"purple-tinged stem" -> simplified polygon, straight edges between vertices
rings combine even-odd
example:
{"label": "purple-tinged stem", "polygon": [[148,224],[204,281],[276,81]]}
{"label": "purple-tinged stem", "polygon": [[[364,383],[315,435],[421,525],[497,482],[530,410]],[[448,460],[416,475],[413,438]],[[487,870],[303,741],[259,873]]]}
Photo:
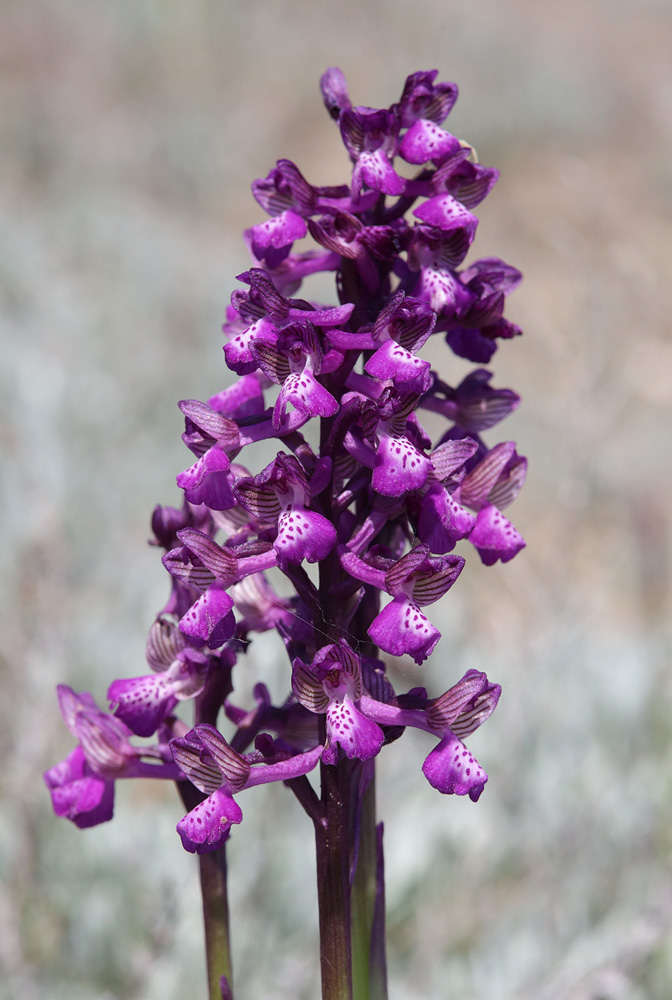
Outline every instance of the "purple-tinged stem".
{"label": "purple-tinged stem", "polygon": [[[222,1000],[223,996],[233,1000],[229,908],[228,903],[226,843],[219,848],[199,856],[199,868],[203,913],[209,1000]],[[211,679],[195,705],[195,723],[206,723],[216,725],[220,707],[232,689],[230,671],[223,671]],[[225,979],[225,989],[221,984]],[[189,786],[194,793],[194,786]]]}
{"label": "purple-tinged stem", "polygon": [[334,765],[321,765],[322,802],[324,809],[324,819],[315,825],[322,990],[322,1000],[353,1000],[351,949],[349,862],[349,801],[350,797],[349,764],[347,760]]}
{"label": "purple-tinged stem", "polygon": [[227,873],[226,846],[199,856],[200,880],[203,905],[209,1000],[221,1000],[222,994],[221,980],[225,978],[228,988],[228,996],[232,998],[232,972],[229,930],[229,913],[227,891]]}
{"label": "purple-tinged stem", "polygon": [[[227,874],[226,845],[199,856],[199,870],[203,909],[208,989],[208,1000],[222,1000],[223,995],[229,1000],[233,1000],[228,897],[227,890]],[[179,781],[175,785],[188,812],[206,797],[189,782]],[[226,993],[222,990],[221,979],[226,979]]]}
{"label": "purple-tinged stem", "polygon": [[[351,895],[352,919],[353,991],[354,1000],[387,1000],[385,939],[384,920],[384,877],[382,865],[382,824],[376,825],[375,764],[370,760],[361,771],[360,780],[368,783],[359,797],[359,806],[355,820],[358,827],[354,835],[358,845]],[[370,768],[370,776],[366,774],[366,765]]]}

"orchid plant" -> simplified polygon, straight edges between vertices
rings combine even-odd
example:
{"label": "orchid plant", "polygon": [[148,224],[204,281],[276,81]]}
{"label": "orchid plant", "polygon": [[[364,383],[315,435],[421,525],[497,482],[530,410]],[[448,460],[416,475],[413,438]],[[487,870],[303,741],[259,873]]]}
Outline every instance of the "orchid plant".
{"label": "orchid plant", "polygon": [[[492,256],[463,265],[479,223],[472,211],[494,186],[499,172],[478,164],[473,148],[440,127],[458,97],[456,84],[436,81],[436,70],[409,75],[399,101],[386,110],[352,105],[342,72],[332,67],[321,77],[321,93],[353,163],[350,184],[315,187],[285,158],[251,189],[269,218],[244,233],[254,266],[240,275],[226,316],[224,358],[237,381],[207,401],[183,400],[184,442],[196,460],[176,478],[185,498],[181,509],[157,506],[152,517],[153,534],[171,582],[170,597],[148,632],[146,676],[113,681],[107,693],[110,712],[99,709],[90,694],[59,686],[59,708],[78,746],[45,774],[55,812],[85,829],[112,818],[115,781],[126,777],[174,780],[187,812],[176,827],[184,848],[200,857],[210,998],[233,997],[226,888],[226,842],[243,815],[239,801],[247,788],[280,780],[294,793],[315,827],[323,1000],[382,1000],[386,995],[382,826],[375,813],[375,758],[413,726],[434,740],[421,770],[440,793],[480,797],[488,776],[463,742],[495,710],[501,687],[474,668],[436,697],[420,687],[398,694],[387,675],[384,654],[425,662],[441,637],[425,610],[445,595],[462,573],[468,541],[486,565],[511,560],[526,543],[501,511],[514,500],[525,479],[526,463],[511,441],[487,446],[481,437],[520,403],[516,392],[492,387],[489,362],[499,343],[522,332],[503,316],[505,298],[521,281],[521,272]],[[288,654],[287,699],[275,706],[264,684],[256,684],[254,705],[240,705],[234,694],[237,671],[251,669],[245,655],[254,634],[274,629]],[[453,387],[420,356],[426,341],[439,335],[456,355],[479,366]],[[295,296],[304,279],[318,272],[334,273],[339,305],[323,305]],[[241,464],[248,444],[275,438],[280,448],[271,463],[256,471]],[[437,415],[445,424],[435,444],[421,424],[423,411]],[[268,574],[279,569],[294,593],[279,597]],[[193,702],[193,725],[177,713],[184,701]],[[294,244],[310,234],[318,249],[294,250]]]}

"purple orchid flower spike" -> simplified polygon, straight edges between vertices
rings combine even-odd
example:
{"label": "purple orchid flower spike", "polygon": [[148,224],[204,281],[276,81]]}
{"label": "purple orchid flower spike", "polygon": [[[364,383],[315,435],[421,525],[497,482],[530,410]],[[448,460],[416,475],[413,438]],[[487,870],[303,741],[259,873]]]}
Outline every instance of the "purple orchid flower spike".
{"label": "purple orchid flower spike", "polygon": [[[425,612],[456,583],[466,559],[452,550],[468,541],[486,565],[512,560],[526,543],[503,513],[523,486],[527,464],[512,441],[489,444],[480,437],[515,410],[521,400],[485,367],[498,347],[521,332],[503,313],[521,273],[492,255],[464,264],[478,231],[475,210],[496,183],[498,171],[480,164],[471,145],[442,128],[459,92],[433,70],[409,74],[398,102],[382,109],[352,104],[343,72],[332,66],[320,79],[321,95],[346,147],[346,183],[323,186],[309,182],[292,160],[278,159],[251,190],[265,216],[243,232],[250,259],[226,308],[224,360],[235,381],[207,398],[180,401],[191,465],[176,477],[184,496],[182,508],[156,507],[152,516],[153,539],[170,579],[170,594],[150,630],[143,675],[115,679],[107,688],[111,714],[98,708],[91,695],[59,687],[60,710],[78,746],[44,776],[56,813],[85,828],[111,819],[117,778],[154,777],[175,780],[186,813],[176,827],[186,850],[198,856],[204,903],[209,996],[233,998],[226,893],[226,841],[243,818],[238,796],[255,785],[281,781],[291,790],[315,827],[323,1000],[370,996],[385,999],[383,847],[374,801],[376,759],[387,744],[399,745],[406,727],[422,729],[435,741],[422,766],[427,781],[442,793],[480,798],[488,776],[463,742],[495,708],[501,688],[473,669],[437,699],[419,687],[397,697],[382,658],[409,655],[419,666],[433,654],[442,635]],[[240,680],[260,661],[244,656],[260,632],[277,638],[291,666],[278,700],[253,676],[240,694]],[[477,365],[456,383],[444,381],[433,344]],[[324,303],[300,295],[303,282],[318,274],[334,275],[336,297]],[[319,766],[319,793],[307,774]]]}
{"label": "purple orchid flower spike", "polygon": [[359,712],[358,703],[362,694],[362,676],[360,660],[345,640],[321,648],[309,666],[298,658],[293,662],[292,687],[297,700],[312,713],[325,713],[327,737],[322,759],[325,764],[335,764],[339,758],[339,752],[350,759],[366,760],[377,755],[384,741],[384,735],[380,727]]}

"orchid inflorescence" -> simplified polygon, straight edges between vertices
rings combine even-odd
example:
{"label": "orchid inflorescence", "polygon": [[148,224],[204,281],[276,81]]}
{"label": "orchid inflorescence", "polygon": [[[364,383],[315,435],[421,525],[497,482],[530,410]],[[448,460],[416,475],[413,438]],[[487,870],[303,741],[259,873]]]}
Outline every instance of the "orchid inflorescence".
{"label": "orchid inflorescence", "polygon": [[[526,463],[510,441],[488,447],[480,437],[520,403],[515,391],[491,387],[488,364],[499,343],[522,332],[503,316],[505,298],[521,281],[520,271],[491,256],[462,266],[477,230],[473,210],[493,188],[499,172],[479,164],[471,147],[440,127],[458,97],[455,83],[435,83],[436,70],[408,76],[399,102],[384,110],[352,106],[341,70],[329,69],[321,78],[322,97],[352,160],[351,184],[323,187],[311,185],[292,162],[283,158],[251,191],[270,218],[244,232],[254,266],[240,275],[226,315],[224,356],[237,381],[205,402],[187,399],[179,404],[186,421],[183,440],[196,459],[176,480],[184,495],[183,508],[156,507],[151,521],[171,581],[171,595],[150,629],[146,652],[151,674],[113,682],[108,691],[111,713],[101,711],[90,696],[59,687],[60,710],[78,744],[66,760],[45,772],[55,811],[84,828],[112,818],[115,779],[129,777],[170,778],[191,807],[177,828],[186,850],[200,854],[220,849],[242,816],[238,796],[248,786],[284,780],[318,824],[327,811],[304,776],[321,762],[323,776],[338,767],[361,800],[373,758],[410,725],[435,738],[422,772],[438,791],[479,798],[488,776],[462,742],[494,711],[501,689],[473,668],[438,698],[420,687],[397,695],[378,652],[423,663],[436,647],[441,634],[424,611],[453,587],[465,564],[456,543],[469,541],[486,565],[511,560],[526,543],[501,511],[514,500],[525,479]],[[287,700],[274,706],[263,683],[254,688],[255,706],[240,707],[233,698],[235,666],[256,633],[275,629],[284,643],[291,666]],[[443,380],[419,354],[428,339],[441,334],[454,354],[478,365],[456,387]],[[304,279],[318,272],[334,272],[340,305],[327,307],[295,296]],[[240,463],[247,445],[277,438],[281,447],[270,464],[256,473]],[[424,410],[445,422],[435,445],[420,421]],[[294,595],[280,598],[267,574],[278,569],[290,581]],[[179,701],[195,701],[193,729],[175,714]],[[309,235],[320,248],[296,251],[293,244]],[[229,725],[224,736],[217,724],[222,707]],[[133,737],[155,738],[151,744],[135,745]]]}

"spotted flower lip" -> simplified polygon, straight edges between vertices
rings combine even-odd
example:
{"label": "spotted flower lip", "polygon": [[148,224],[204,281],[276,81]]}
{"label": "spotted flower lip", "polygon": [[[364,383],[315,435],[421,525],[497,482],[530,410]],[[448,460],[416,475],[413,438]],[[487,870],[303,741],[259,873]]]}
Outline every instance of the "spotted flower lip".
{"label": "spotted flower lip", "polygon": [[293,661],[292,687],[297,700],[310,711],[316,713],[325,713],[327,738],[322,757],[324,764],[335,764],[341,755],[351,759],[366,760],[377,755],[384,741],[384,734],[380,727],[361,713],[358,706],[363,691],[360,659],[345,640],[322,647],[317,653],[311,664],[306,664],[299,657]]}

